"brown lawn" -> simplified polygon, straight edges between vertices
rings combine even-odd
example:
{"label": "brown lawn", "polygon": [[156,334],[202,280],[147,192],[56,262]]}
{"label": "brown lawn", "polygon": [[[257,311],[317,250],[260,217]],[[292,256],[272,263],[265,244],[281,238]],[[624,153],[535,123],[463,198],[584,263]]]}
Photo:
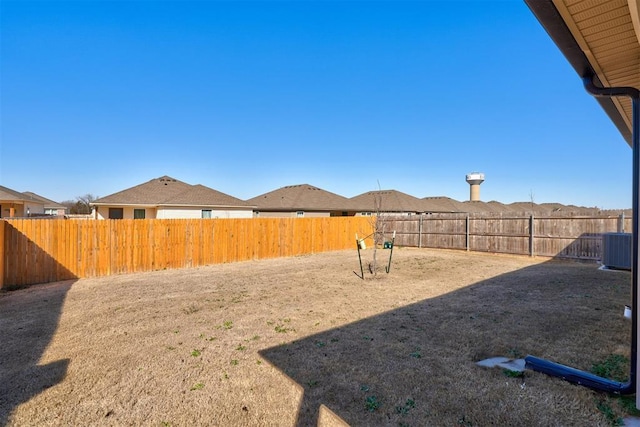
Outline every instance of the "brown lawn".
{"label": "brown lawn", "polygon": [[[623,317],[623,309],[630,299],[630,273],[597,270],[597,264],[452,251],[395,248],[390,275],[381,266],[377,276],[356,277],[359,268],[356,250],[297,257],[53,283],[0,294],[0,425],[21,426],[67,425],[222,426],[306,426],[310,425],[401,426],[612,425],[623,413],[621,400],[532,371],[517,379],[500,370],[477,367],[476,361],[492,356],[523,357],[529,353],[588,371],[613,355],[629,356],[630,322]],[[379,258],[384,265],[390,251],[379,250]],[[365,262],[371,258],[371,249],[364,252]]]}

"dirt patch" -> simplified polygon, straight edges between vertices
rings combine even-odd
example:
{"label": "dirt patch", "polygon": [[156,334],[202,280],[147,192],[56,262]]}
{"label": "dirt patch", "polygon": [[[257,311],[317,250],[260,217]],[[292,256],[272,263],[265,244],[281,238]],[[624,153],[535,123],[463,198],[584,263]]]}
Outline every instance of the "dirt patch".
{"label": "dirt patch", "polygon": [[0,425],[250,425],[271,426],[328,424],[373,425],[611,425],[602,404],[610,405],[609,397],[529,370],[516,379],[497,369],[482,369],[474,363],[486,357],[537,355],[584,370],[613,354],[629,356],[630,322],[621,316],[631,294],[629,273],[600,271],[595,264],[463,252],[396,248],[390,274],[381,269],[376,278],[358,279],[359,268],[356,250],[297,257],[55,283],[0,294]]}

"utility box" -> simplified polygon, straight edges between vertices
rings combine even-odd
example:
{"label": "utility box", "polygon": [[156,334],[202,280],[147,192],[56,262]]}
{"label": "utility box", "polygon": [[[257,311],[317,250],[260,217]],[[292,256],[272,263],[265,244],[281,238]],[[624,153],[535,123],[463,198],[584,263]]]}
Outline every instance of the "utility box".
{"label": "utility box", "polygon": [[602,236],[602,257],[601,261],[602,265],[608,268],[614,269],[631,270],[632,246],[632,233],[604,233]]}

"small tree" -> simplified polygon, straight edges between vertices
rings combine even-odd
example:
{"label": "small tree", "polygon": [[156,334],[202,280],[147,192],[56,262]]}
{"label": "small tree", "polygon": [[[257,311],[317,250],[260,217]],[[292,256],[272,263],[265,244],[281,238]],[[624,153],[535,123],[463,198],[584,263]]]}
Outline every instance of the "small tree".
{"label": "small tree", "polygon": [[529,193],[531,208],[532,214],[535,210],[535,207],[534,209],[535,203],[535,194],[534,194],[532,189],[530,189],[530,193]]}
{"label": "small tree", "polygon": [[375,277],[377,274],[377,250],[379,246],[384,244],[384,236],[386,229],[386,219],[383,214],[383,204],[382,191],[378,180],[378,191],[374,196],[374,215],[376,216],[369,221],[373,230],[372,236],[374,241],[373,254],[373,259],[369,266],[370,271]]}
{"label": "small tree", "polygon": [[91,205],[91,204],[98,198],[93,195],[89,193],[86,194],[82,196],[77,196],[77,203],[79,212],[78,213],[86,214],[90,214],[92,210]]}
{"label": "small tree", "polygon": [[88,193],[84,195],[76,197],[76,200],[67,200],[60,203],[68,209],[70,214],[91,214],[91,204],[98,198]]}

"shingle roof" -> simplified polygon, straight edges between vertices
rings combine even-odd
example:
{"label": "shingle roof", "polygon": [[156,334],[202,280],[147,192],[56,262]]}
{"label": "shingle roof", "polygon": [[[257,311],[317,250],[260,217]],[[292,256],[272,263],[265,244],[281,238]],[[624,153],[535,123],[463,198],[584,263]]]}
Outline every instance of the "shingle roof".
{"label": "shingle roof", "polygon": [[190,206],[218,206],[251,208],[251,205],[239,199],[202,185],[191,185],[168,176],[163,176],[147,182],[95,200],[92,204],[131,205],[153,205]]}
{"label": "shingle roof", "polygon": [[185,191],[178,194],[162,203],[160,204],[169,205],[186,205],[240,207],[252,207],[252,205],[246,202],[229,195],[199,184],[198,184]]}
{"label": "shingle roof", "polygon": [[437,196],[435,197],[426,197],[422,199],[423,203],[423,208],[425,212],[463,212],[463,204],[460,202],[445,196]]}
{"label": "shingle roof", "polygon": [[22,193],[0,185],[0,200],[26,201],[40,202],[41,203],[42,201],[38,199],[34,193]]}
{"label": "shingle roof", "polygon": [[500,202],[496,201],[490,201],[486,203],[487,209],[488,211],[498,213],[504,213],[509,212],[509,207],[506,205]]}
{"label": "shingle roof", "polygon": [[395,190],[378,190],[376,191],[370,191],[351,198],[358,211],[381,212],[424,212],[423,200],[402,192]]}
{"label": "shingle roof", "polygon": [[345,211],[354,210],[352,206],[352,201],[345,197],[322,189],[308,184],[301,184],[282,187],[247,200],[248,203],[256,206],[258,210],[262,210],[291,211],[295,210],[312,211]]}
{"label": "shingle roof", "polygon": [[47,208],[66,208],[65,206],[32,192],[24,192],[23,194],[28,196],[37,201],[44,203],[44,207]]}

